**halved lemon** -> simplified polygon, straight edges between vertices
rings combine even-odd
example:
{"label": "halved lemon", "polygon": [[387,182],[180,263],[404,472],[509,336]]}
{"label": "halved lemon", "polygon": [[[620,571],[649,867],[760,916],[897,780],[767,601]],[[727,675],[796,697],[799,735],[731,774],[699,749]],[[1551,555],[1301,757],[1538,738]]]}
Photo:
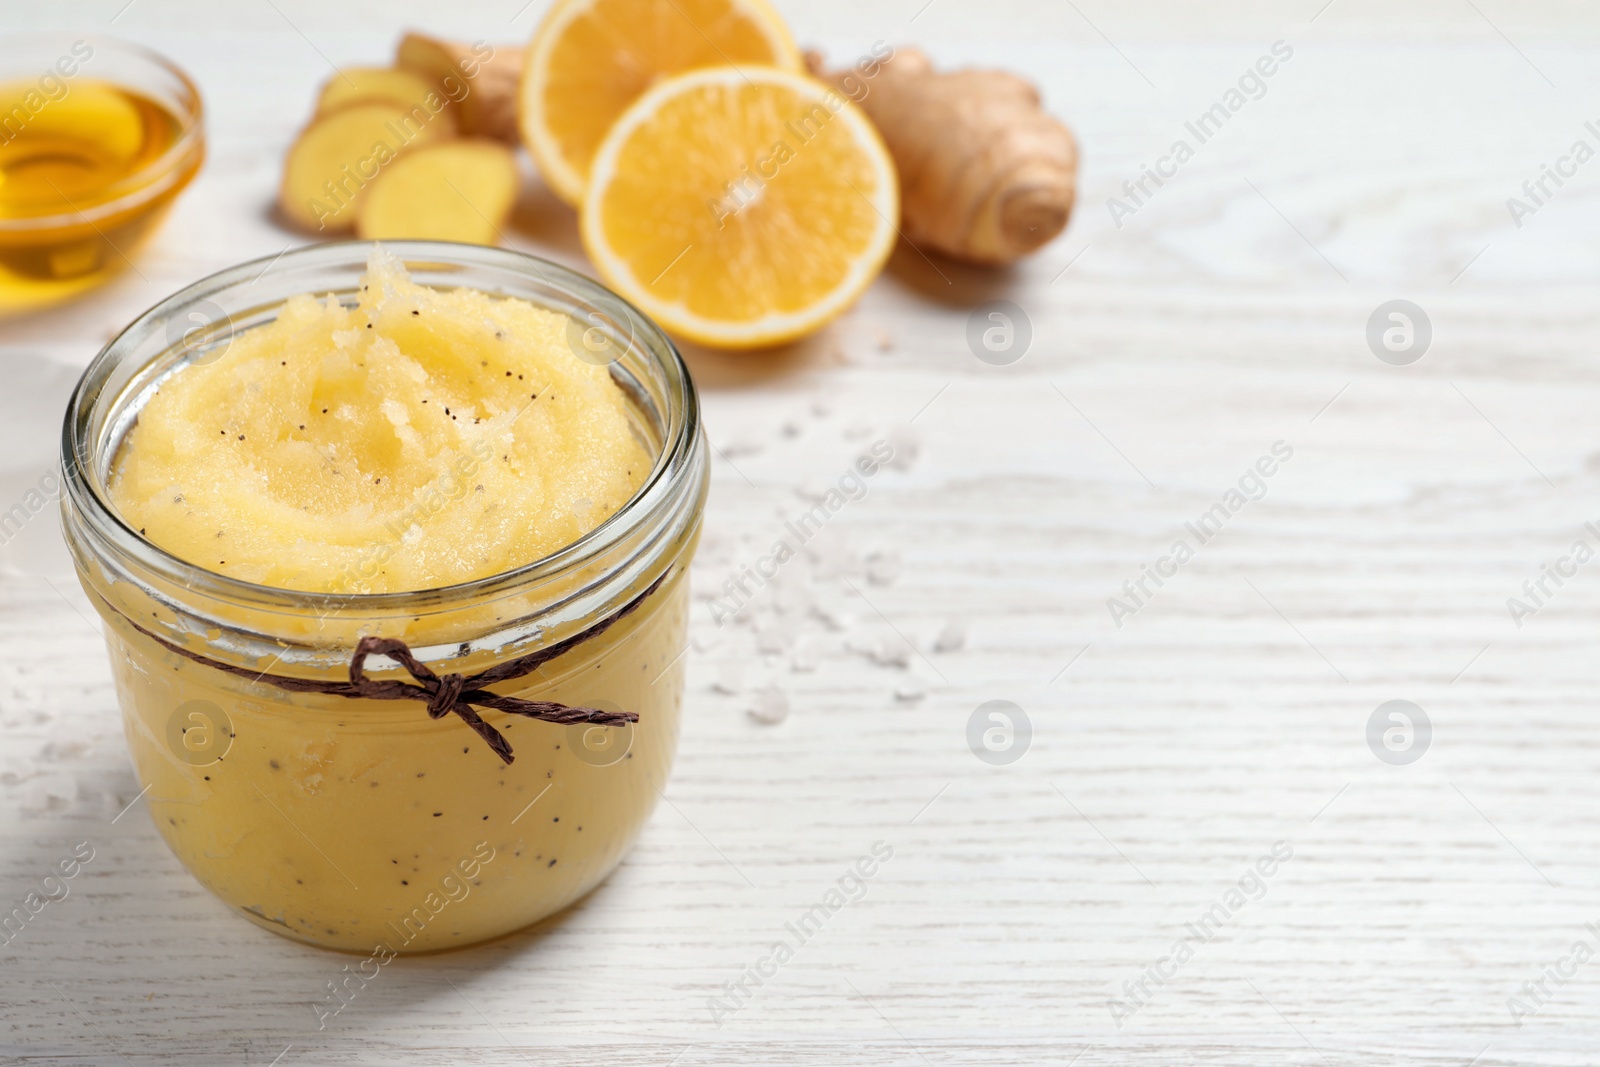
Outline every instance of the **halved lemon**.
{"label": "halved lemon", "polygon": [[849,307],[880,272],[895,242],[900,197],[893,162],[877,131],[863,112],[836,91],[808,77],[769,67],[719,67],[692,71],[662,82],[635,102],[612,127],[596,155],[579,219],[583,244],[606,282],[677,335],[718,348],[755,348],[778,344],[815,331]]}
{"label": "halved lemon", "polygon": [[522,137],[551,188],[571,205],[580,203],[592,159],[607,130],[635,99],[664,77],[692,69],[716,65],[759,64],[802,70],[801,56],[785,24],[767,0],[558,0],[543,20],[528,47],[520,89],[519,116]]}

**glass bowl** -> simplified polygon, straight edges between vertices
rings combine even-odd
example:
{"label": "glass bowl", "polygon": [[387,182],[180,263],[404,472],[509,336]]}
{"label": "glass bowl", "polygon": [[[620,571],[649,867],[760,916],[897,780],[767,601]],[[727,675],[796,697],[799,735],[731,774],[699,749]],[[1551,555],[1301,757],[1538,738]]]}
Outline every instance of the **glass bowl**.
{"label": "glass bowl", "polygon": [[169,60],[143,47],[93,34],[41,33],[0,37],[0,315],[18,314],[65,300],[96,287],[129,267],[172,203],[197,173],[206,153],[201,98],[192,80]]}

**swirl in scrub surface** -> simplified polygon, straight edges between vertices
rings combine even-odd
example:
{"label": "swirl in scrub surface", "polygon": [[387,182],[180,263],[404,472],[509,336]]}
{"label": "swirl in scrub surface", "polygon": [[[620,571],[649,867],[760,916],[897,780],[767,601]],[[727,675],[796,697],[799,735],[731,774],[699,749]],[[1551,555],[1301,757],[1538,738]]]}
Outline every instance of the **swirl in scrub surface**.
{"label": "swirl in scrub surface", "polygon": [[[438,291],[413,284],[396,261],[375,251],[356,307],[308,295],[289,299],[274,322],[240,332],[219,359],[175,371],[147,403],[118,456],[111,487],[114,507],[157,546],[209,570],[284,589],[325,593],[427,590],[514,569],[573,542],[625,505],[647,475],[653,459],[632,429],[628,399],[606,371],[571,354],[566,316],[475,291]],[[667,777],[678,731],[688,590],[680,564],[640,610],[526,678],[495,685],[505,695],[637,711],[641,722],[609,738],[598,755],[583,745],[583,730],[485,711],[514,747],[517,761],[506,766],[454,715],[430,721],[421,702],[351,700],[278,690],[174,656],[132,628],[124,614],[103,609],[130,747],[156,824],[174,851],[204,884],[254,922],[290,937],[352,951],[416,952],[465,944],[524,926],[572,902],[610,872],[641,827]],[[420,614],[407,635],[413,646],[430,635]],[[226,715],[225,738],[206,717],[214,707]],[[196,737],[214,748],[195,756]]]}

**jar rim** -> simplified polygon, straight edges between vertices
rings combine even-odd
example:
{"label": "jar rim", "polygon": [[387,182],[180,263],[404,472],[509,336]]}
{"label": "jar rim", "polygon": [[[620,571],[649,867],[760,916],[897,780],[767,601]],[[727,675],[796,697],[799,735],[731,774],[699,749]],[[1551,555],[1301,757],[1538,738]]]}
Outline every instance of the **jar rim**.
{"label": "jar rim", "polygon": [[[182,68],[162,54],[146,46],[107,35],[49,31],[42,31],[7,36],[1,49],[25,50],[28,45],[62,41],[87,42],[93,47],[108,49],[145,66],[148,71],[172,78],[180,89],[172,115],[180,124],[178,135],[162,154],[113,184],[112,188],[127,190],[84,209],[0,219],[0,233],[19,234],[53,230],[70,225],[96,222],[122,214],[165,193],[182,178],[185,168],[204,148],[204,105],[198,86]],[[140,92],[143,88],[106,77],[107,82]]]}
{"label": "jar rim", "polygon": [[[575,572],[650,529],[660,512],[675,512],[690,493],[698,493],[703,467],[701,422],[697,392],[680,352],[659,326],[631,304],[598,283],[554,262],[515,250],[439,241],[347,241],[315,244],[242,263],[198,280],[142,312],[94,357],[72,392],[63,423],[61,461],[65,500],[76,511],[100,554],[108,549],[144,573],[206,597],[256,607],[288,606],[297,611],[396,615],[497,597]],[[530,276],[582,305],[628,316],[628,349],[612,363],[631,358],[644,361],[659,374],[666,410],[659,412],[660,448],[651,470],[631,498],[603,522],[561,549],[513,568],[482,577],[422,590],[344,593],[305,591],[260,584],[212,571],[167,552],[130,525],[110,502],[105,481],[125,434],[107,434],[113,415],[126,419],[131,394],[147,393],[128,379],[115,384],[112,377],[135,362],[134,373],[147,370],[189,343],[169,344],[153,354],[145,350],[149,341],[185,310],[250,286],[270,272],[322,271],[361,264],[348,280],[353,291],[371,249],[380,246],[412,269],[418,264],[449,268],[477,268]],[[490,296],[529,299],[516,293],[488,291]]]}

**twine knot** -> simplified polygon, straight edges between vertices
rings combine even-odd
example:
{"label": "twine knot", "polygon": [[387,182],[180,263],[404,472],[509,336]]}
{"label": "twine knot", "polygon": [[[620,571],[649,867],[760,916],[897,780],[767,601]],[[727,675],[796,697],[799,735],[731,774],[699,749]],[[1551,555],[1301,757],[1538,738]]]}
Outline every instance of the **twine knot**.
{"label": "twine knot", "polygon": [[442,676],[436,684],[433,696],[428,703],[428,711],[431,718],[438,719],[452,711],[458,702],[464,687],[464,678],[459,674],[452,673]]}

